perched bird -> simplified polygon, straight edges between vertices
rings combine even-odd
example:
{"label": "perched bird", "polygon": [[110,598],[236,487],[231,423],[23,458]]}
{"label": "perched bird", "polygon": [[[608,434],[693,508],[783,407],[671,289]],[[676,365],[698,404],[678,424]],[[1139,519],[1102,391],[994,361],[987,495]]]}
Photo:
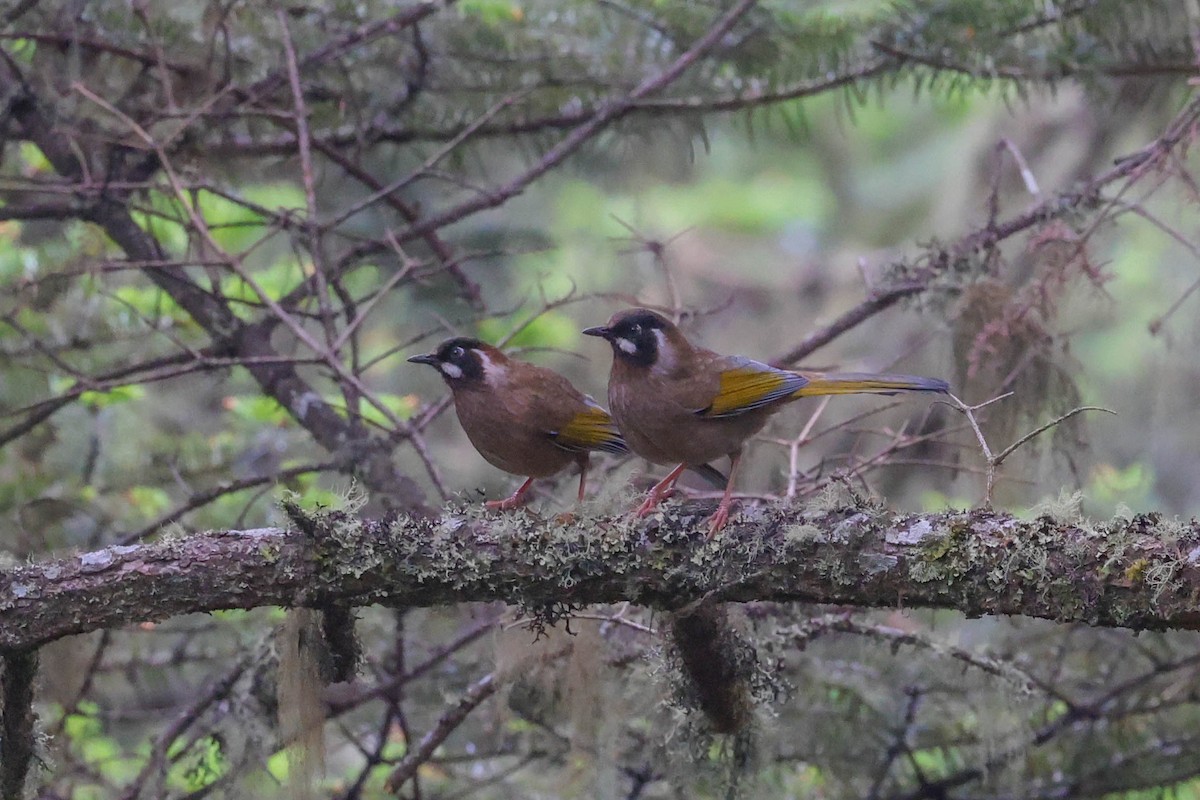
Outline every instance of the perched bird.
{"label": "perched bird", "polygon": [[638,308],[617,312],[605,326],[587,328],[583,333],[604,338],[610,343],[614,354],[607,393],[612,414],[631,451],[657,464],[680,464],[654,487],[636,512],[643,517],[672,492],[673,485],[685,467],[728,455],[732,463],[723,498],[710,521],[710,538],[728,522],[733,487],[744,443],[764,426],[769,417],[789,401],[806,396],[861,393],[892,394],[903,391],[948,392],[946,381],[918,376],[857,373],[831,374],[782,370],[741,356],[726,356],[692,345],[670,320],[653,311]]}
{"label": "perched bird", "polygon": [[406,360],[436,367],[452,392],[456,413],[471,443],[488,462],[502,470],[529,478],[507,499],[485,503],[490,508],[505,510],[521,506],[534,479],[555,474],[573,462],[580,466],[578,500],[583,500],[590,451],[602,451],[619,454],[628,452],[625,442],[608,413],[590,397],[579,392],[566,378],[551,370],[510,358],[497,348],[472,338],[458,337],[445,340],[433,353],[413,356]]}

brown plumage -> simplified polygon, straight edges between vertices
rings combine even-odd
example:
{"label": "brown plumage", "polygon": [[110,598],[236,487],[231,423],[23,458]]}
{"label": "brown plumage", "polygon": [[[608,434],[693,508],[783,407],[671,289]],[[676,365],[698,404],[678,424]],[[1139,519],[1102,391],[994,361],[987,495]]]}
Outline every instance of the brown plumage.
{"label": "brown plumage", "polygon": [[585,334],[603,337],[610,342],[614,355],[608,391],[611,412],[631,451],[653,462],[680,465],[656,485],[637,513],[644,516],[667,496],[684,467],[728,455],[732,463],[724,497],[711,521],[710,536],[720,530],[728,520],[732,490],[744,443],[764,426],[769,418],[786,403],[803,396],[858,393],[893,394],[903,391],[948,392],[948,384],[941,380],[907,375],[831,374],[782,370],[741,356],[726,356],[692,345],[671,321],[648,309],[631,309],[614,314],[607,325],[585,330]]}
{"label": "brown plumage", "polygon": [[489,508],[508,509],[521,505],[534,479],[553,475],[572,463],[580,465],[579,500],[583,498],[590,451],[598,450],[615,453],[627,453],[625,443],[607,411],[556,372],[511,358],[494,347],[471,338],[458,337],[445,341],[432,353],[410,357],[408,361],[436,367],[452,392],[456,413],[469,441],[488,462],[504,471],[529,478],[508,499],[486,503]]}

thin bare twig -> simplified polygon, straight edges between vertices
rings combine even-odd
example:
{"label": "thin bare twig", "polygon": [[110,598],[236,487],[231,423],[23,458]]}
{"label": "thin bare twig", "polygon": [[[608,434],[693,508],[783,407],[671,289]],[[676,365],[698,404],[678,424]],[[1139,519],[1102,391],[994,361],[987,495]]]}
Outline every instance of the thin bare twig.
{"label": "thin bare twig", "polygon": [[122,121],[141,139],[158,154],[162,169],[178,200],[184,208],[195,231],[202,236],[207,246],[224,258],[227,266],[291,332],[304,345],[333,370],[344,384],[352,387],[376,409],[394,429],[402,431],[413,446],[444,501],[448,493],[424,443],[412,437],[410,426],[402,420],[338,358],[331,349],[320,344],[297,319],[260,285],[246,269],[240,258],[226,251],[214,237],[208,224],[194,203],[190,202],[166,153],[159,142],[129,116],[81,84],[77,82],[73,86],[75,90]]}
{"label": "thin bare twig", "polygon": [[1087,411],[1098,411],[1114,415],[1118,412],[1103,407],[1095,406],[1081,406],[1071,410],[1029,432],[999,453],[994,459],[997,467],[1018,448],[1036,436],[1078,414]]}
{"label": "thin bare twig", "polygon": [[794,633],[794,641],[801,646],[828,632],[848,633],[883,641],[894,647],[904,645],[931,652],[936,655],[954,659],[994,677],[1000,678],[1023,692],[1031,692],[1040,686],[1033,677],[1009,661],[980,654],[958,646],[938,641],[922,634],[890,626],[854,620],[849,614],[831,614],[811,619],[797,626]]}
{"label": "thin bare twig", "polygon": [[1011,396],[1013,392],[1008,392],[971,407],[953,394],[948,395],[953,402],[952,407],[964,414],[980,445],[986,464],[986,482],[984,495],[981,501],[982,506],[988,509],[992,507],[994,489],[998,470],[1003,461],[1019,448],[1040,434],[1085,411],[1100,411],[1115,415],[1116,411],[1096,406],[1083,406],[1075,408],[1025,434],[998,453],[994,453],[982,430],[975,413],[985,407]]}
{"label": "thin bare twig", "polygon": [[276,19],[282,33],[286,69],[293,100],[294,114],[299,158],[307,212],[304,223],[308,239],[309,251],[313,259],[313,275],[317,288],[316,297],[326,341],[332,351],[337,351],[332,345],[335,337],[334,316],[330,303],[326,274],[326,266],[322,251],[322,230],[319,224],[311,137],[308,122],[309,114],[301,84],[296,52],[285,12],[282,8],[276,8]]}
{"label": "thin bare twig", "polygon": [[930,287],[927,283],[911,283],[889,289],[873,295],[847,311],[826,326],[811,333],[790,351],[770,361],[773,366],[782,367],[789,366],[801,360],[846,332],[907,297],[922,293]]}
{"label": "thin bare twig", "polygon": [[638,243],[638,248],[629,248],[626,252],[644,251],[649,253],[662,274],[670,303],[672,322],[679,324],[683,316],[683,305],[680,291],[672,269],[666,258],[666,251],[670,244],[691,231],[691,227],[686,228],[663,240],[648,237],[633,226],[615,214],[611,214],[612,219],[624,228],[631,234],[628,240]]}
{"label": "thin bare twig", "polygon": [[120,538],[116,543],[120,545],[127,545],[142,540],[159,531],[165,526],[175,522],[190,512],[209,504],[227,495],[268,484],[272,484],[301,475],[338,469],[344,465],[336,461],[329,461],[324,463],[307,464],[280,470],[267,475],[249,477],[230,481],[226,481],[203,491],[193,493],[183,504],[167,512],[147,525]]}
{"label": "thin bare twig", "polygon": [[183,709],[158,737],[147,760],[138,774],[121,795],[121,800],[136,800],[149,779],[164,766],[172,744],[187,730],[200,719],[201,715],[212,705],[229,694],[238,679],[250,664],[252,653],[247,652],[213,682],[190,705]]}
{"label": "thin bare twig", "polygon": [[705,33],[672,63],[659,73],[644,80],[627,95],[607,101],[596,108],[594,113],[544,154],[534,165],[502,186],[428,217],[399,234],[397,238],[401,244],[458,221],[474,213],[501,205],[522,192],[532,183],[557,166],[614,121],[625,114],[639,102],[669,86],[705,54],[714,48],[737,22],[756,5],[757,0],[740,0],[716,20]]}
{"label": "thin bare twig", "polygon": [[794,348],[771,362],[775,366],[787,366],[800,360],[844,333],[908,296],[924,293],[936,286],[935,278],[955,260],[953,256],[988,249],[1017,234],[1072,212],[1087,201],[1098,198],[1105,187],[1127,178],[1131,183],[1158,164],[1193,135],[1193,128],[1200,118],[1200,98],[1195,98],[1180,112],[1160,137],[1145,147],[1118,160],[1114,166],[1077,189],[1049,196],[1029,209],[1003,223],[991,219],[981,227],[954,242],[931,253],[928,275],[919,282],[889,289],[866,299],[824,328],[813,332]]}
{"label": "thin bare twig", "polygon": [[498,685],[495,673],[489,673],[474,683],[455,705],[446,711],[426,734],[417,746],[400,763],[388,778],[387,786],[390,791],[398,792],[402,785],[415,775],[419,767],[429,759],[440,744],[465,721],[466,717],[485,700],[496,692]]}

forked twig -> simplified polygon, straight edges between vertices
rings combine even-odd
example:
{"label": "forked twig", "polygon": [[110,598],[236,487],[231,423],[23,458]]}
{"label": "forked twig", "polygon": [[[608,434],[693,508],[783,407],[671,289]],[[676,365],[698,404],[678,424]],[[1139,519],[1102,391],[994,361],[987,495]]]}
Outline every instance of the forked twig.
{"label": "forked twig", "polygon": [[974,412],[1001,400],[1011,396],[1013,392],[1008,392],[971,407],[953,394],[948,394],[955,408],[964,414],[980,445],[986,462],[986,483],[982,506],[991,510],[993,493],[999,466],[1016,450],[1040,434],[1085,411],[1100,411],[1115,415],[1116,411],[1098,406],[1079,406],[1025,434],[997,454],[993,452],[983,433]]}

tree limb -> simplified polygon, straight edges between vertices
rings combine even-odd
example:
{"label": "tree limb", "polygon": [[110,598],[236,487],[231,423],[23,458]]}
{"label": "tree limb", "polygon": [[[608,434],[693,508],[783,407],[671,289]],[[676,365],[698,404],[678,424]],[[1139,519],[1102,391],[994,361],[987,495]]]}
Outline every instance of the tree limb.
{"label": "tree limb", "polygon": [[5,654],[0,671],[0,796],[5,800],[20,800],[24,796],[26,779],[35,751],[35,725],[36,715],[33,709],[33,688],[37,670],[38,656],[36,650]]}
{"label": "tree limb", "polygon": [[479,519],[455,510],[438,519],[359,520],[336,511],[313,517],[319,535],[307,538],[278,528],[216,532],[136,546],[118,546],[0,572],[0,651],[33,648],[64,636],[189,613],[292,603],[302,587],[314,606],[329,602],[415,606],[500,600],[547,612],[572,605],[626,601],[655,608],[678,609],[700,598],[722,601],[794,601],[892,607],[900,605],[956,609],[966,615],[1021,614],[1061,621],[1152,630],[1179,628],[1200,630],[1200,522],[1171,522],[1153,514],[1095,524],[1042,517],[1032,520],[979,510],[906,516],[866,506],[815,513],[783,505],[753,506],[715,542],[704,543],[699,527],[709,504],[668,505],[665,515],[640,524],[625,517],[586,517],[565,526],[524,514]]}

